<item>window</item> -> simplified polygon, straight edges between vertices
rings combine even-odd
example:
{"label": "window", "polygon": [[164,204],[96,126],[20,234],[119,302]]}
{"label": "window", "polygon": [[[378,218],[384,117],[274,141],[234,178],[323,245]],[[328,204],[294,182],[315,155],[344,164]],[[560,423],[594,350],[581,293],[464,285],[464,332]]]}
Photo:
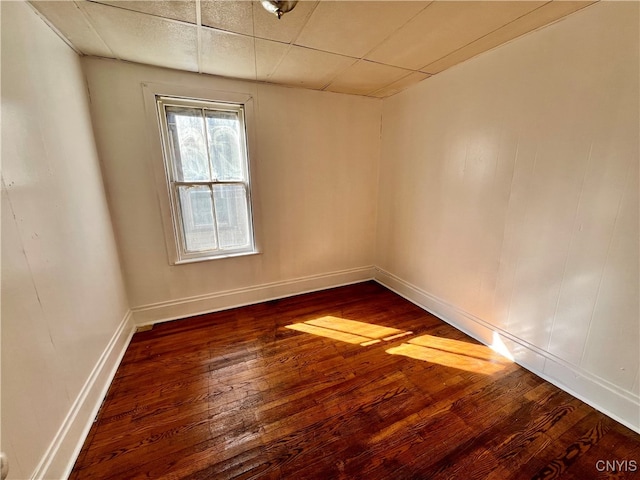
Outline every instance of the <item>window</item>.
{"label": "window", "polygon": [[250,178],[246,134],[244,108],[243,104],[221,103],[157,95],[156,100],[162,136],[166,176],[169,192],[174,235],[177,248],[177,263],[256,253],[251,207]]}

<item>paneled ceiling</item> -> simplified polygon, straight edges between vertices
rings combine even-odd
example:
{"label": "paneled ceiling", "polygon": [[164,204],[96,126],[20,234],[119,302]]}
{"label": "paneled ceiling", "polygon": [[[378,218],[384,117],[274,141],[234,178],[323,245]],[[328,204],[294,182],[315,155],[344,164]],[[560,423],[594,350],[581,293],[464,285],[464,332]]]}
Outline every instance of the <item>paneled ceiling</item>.
{"label": "paneled ceiling", "polygon": [[52,27],[80,54],[117,59],[189,71],[337,92],[378,97],[386,97],[512,39],[553,22],[595,2],[558,0],[550,1],[359,1],[301,0],[295,8],[280,19],[264,10],[259,2],[247,0],[171,0],[115,1],[68,0],[30,2]]}

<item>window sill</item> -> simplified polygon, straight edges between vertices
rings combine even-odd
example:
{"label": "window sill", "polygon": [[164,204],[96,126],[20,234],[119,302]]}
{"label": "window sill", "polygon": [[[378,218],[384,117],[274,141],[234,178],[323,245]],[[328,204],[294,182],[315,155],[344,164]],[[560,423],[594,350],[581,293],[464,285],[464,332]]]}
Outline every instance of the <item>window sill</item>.
{"label": "window sill", "polygon": [[172,265],[180,265],[211,261],[225,259],[247,256],[259,255],[262,252],[255,250],[251,251],[248,251],[231,253],[212,256],[205,256],[183,259],[175,261]]}

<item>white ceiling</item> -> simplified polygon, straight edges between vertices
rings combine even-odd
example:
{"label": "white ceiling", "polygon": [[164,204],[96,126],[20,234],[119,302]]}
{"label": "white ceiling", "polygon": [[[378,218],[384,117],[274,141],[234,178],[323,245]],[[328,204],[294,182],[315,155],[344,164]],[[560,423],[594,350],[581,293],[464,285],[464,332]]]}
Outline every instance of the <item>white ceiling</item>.
{"label": "white ceiling", "polygon": [[79,54],[111,58],[189,71],[296,86],[313,89],[378,97],[386,97],[476,55],[557,20],[594,2],[557,0],[551,1],[359,1],[303,0],[280,20],[265,11],[259,2],[247,0],[170,0],[116,1],[67,0],[29,2]]}

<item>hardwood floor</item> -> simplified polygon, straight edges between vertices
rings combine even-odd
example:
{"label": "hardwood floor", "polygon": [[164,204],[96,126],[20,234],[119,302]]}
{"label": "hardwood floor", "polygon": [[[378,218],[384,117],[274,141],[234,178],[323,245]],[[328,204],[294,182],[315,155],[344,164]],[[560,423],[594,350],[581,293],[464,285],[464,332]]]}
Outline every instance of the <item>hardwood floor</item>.
{"label": "hardwood floor", "polygon": [[74,479],[131,479],[135,478],[244,479],[553,479],[640,478],[640,436],[473,340],[381,286],[370,282],[163,324],[135,335],[70,477]]}

